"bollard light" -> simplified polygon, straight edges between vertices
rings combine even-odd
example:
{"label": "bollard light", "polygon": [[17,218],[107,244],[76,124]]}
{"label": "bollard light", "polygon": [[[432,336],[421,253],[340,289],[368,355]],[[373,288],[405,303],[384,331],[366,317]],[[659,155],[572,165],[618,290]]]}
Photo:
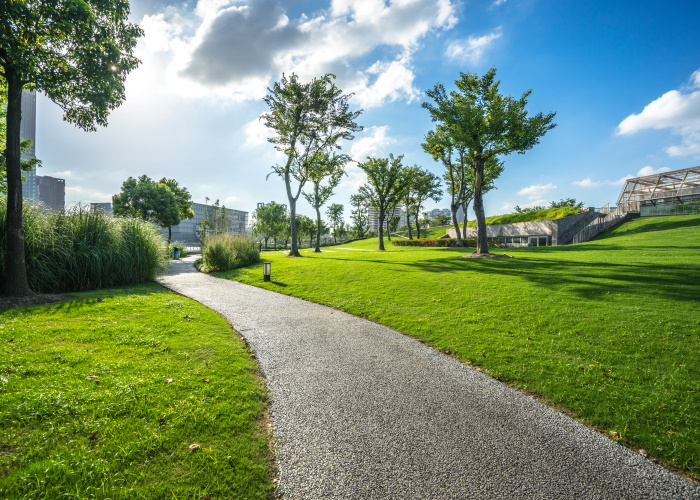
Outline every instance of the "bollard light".
{"label": "bollard light", "polygon": [[264,264],[263,262],[264,276],[264,282],[270,282],[271,278],[271,263],[267,262],[265,262]]}

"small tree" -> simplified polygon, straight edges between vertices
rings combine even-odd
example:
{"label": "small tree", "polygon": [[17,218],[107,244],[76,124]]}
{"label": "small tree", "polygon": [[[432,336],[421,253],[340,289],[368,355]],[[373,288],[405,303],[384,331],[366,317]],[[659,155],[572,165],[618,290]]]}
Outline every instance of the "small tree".
{"label": "small tree", "polygon": [[[302,237],[311,233],[314,233],[317,229],[317,225],[312,219],[307,216],[299,214],[296,218],[297,230],[298,246],[301,246]],[[311,246],[313,238],[310,238],[309,246]]]}
{"label": "small tree", "polygon": [[137,217],[169,229],[169,243],[170,241],[170,228],[180,222],[180,207],[177,197],[166,184],[152,181],[148,176],[143,175],[136,179],[129,177],[122,185],[120,193],[112,197],[113,213],[117,216],[126,216]]}
{"label": "small tree", "polygon": [[579,202],[574,198],[565,198],[567,199],[562,199],[558,202],[554,201],[550,202],[550,208],[575,207],[581,209],[584,207],[584,202]]}
{"label": "small tree", "polygon": [[[351,159],[346,155],[329,154],[326,150],[310,160],[312,164],[309,169],[309,179],[312,184],[312,188],[311,192],[301,192],[307,201],[316,210],[317,231],[315,252],[320,252],[321,216],[320,207],[326,203],[339,183],[342,177],[346,173],[344,168],[346,163]],[[327,180],[327,185],[322,185],[323,180]]]}
{"label": "small tree", "polygon": [[450,220],[450,216],[449,216],[445,214],[439,214],[435,216],[434,220],[434,224],[437,226],[443,226],[448,224]]}
{"label": "small tree", "polygon": [[438,83],[433,89],[425,92],[435,103],[425,102],[421,105],[430,112],[432,120],[443,126],[443,130],[449,137],[451,143],[456,144],[470,152],[471,166],[474,176],[474,209],[477,220],[477,247],[474,253],[478,255],[488,253],[483,195],[485,180],[484,168],[487,161],[513,153],[523,153],[538,144],[541,137],[556,126],[553,122],[555,112],[544,115],[540,113],[529,118],[525,109],[531,90],[526,91],[519,99],[501,95],[499,91],[500,81],[495,80],[496,71],[493,67],[482,77],[472,74],[461,73],[461,78],[455,81],[457,90],[447,93],[443,85]]}
{"label": "small tree", "polygon": [[[192,200],[189,191],[184,187],[180,187],[177,181],[173,179],[162,178],[159,182],[167,186],[172,193],[174,194],[179,213],[179,219],[176,225],[182,220],[190,220],[196,215],[192,209]],[[168,242],[170,242],[172,238],[172,226],[167,226],[168,230]]]}
{"label": "small tree", "polygon": [[352,210],[350,216],[353,223],[353,228],[357,237],[360,238],[364,238],[369,228],[368,205],[366,200],[360,194],[356,194],[350,196],[350,203],[354,210]]}
{"label": "small tree", "polygon": [[26,273],[22,211],[21,146],[20,134],[21,110],[21,96],[23,89],[35,89],[43,92],[65,111],[64,119],[88,131],[95,130],[96,125],[106,125],[108,113],[124,101],[124,82],[128,74],[140,64],[132,54],[142,30],[136,25],[128,23],[129,5],[127,0],[37,1],[4,1],[0,3],[0,75],[7,85],[6,145],[5,152],[7,179],[6,249],[6,271],[5,294],[19,296],[31,294]]}
{"label": "small tree", "polygon": [[299,256],[296,240],[296,202],[315,165],[314,159],[325,152],[339,148],[338,141],[354,139],[353,133],[363,129],[353,121],[360,115],[361,111],[350,112],[348,102],[352,94],[346,95],[333,83],[334,75],[328,74],[304,84],[299,81],[297,75],[293,74],[288,78],[283,75],[282,80],[275,83],[264,100],[271,110],[262,116],[265,125],[276,134],[268,140],[287,157],[283,164],[272,167],[273,172],[283,178],[289,202],[292,237],[292,245],[289,256]]}
{"label": "small tree", "polygon": [[367,158],[366,162],[357,164],[367,174],[368,182],[359,188],[359,194],[377,211],[379,222],[379,250],[385,250],[384,246],[383,235],[385,220],[391,209],[397,205],[410,180],[404,174],[404,169],[402,163],[403,155],[396,158],[391,154],[388,158]]}
{"label": "small tree", "polygon": [[442,191],[440,188],[440,178],[432,173],[416,166],[407,190],[411,193],[409,196],[414,213],[414,218],[416,222],[416,226],[417,238],[420,239],[420,219],[419,215],[425,202],[429,199],[439,202],[442,198]]}
{"label": "small tree", "polygon": [[279,236],[283,234],[286,228],[287,219],[285,207],[274,202],[268,205],[262,205],[258,206],[253,215],[254,220],[253,225],[253,231],[264,239],[265,249],[268,247],[268,240],[272,237],[275,241]]}
{"label": "small tree", "polygon": [[344,208],[342,204],[333,204],[326,210],[326,215],[328,216],[332,231],[332,235],[334,239],[334,243],[337,243],[337,237],[338,233],[337,230],[343,221],[343,214]]}

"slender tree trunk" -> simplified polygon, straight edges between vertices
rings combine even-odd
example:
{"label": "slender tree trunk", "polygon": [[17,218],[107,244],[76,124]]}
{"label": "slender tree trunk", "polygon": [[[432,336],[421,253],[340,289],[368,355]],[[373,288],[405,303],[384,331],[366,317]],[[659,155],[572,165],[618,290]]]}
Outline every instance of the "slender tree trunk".
{"label": "slender tree trunk", "polygon": [[418,207],[417,210],[415,218],[417,239],[420,239],[420,213],[420,207]]}
{"label": "slender tree trunk", "polygon": [[21,102],[22,81],[13,68],[5,68],[6,75],[8,99],[6,119],[7,126],[6,133],[6,147],[5,151],[6,161],[7,195],[7,202],[5,232],[6,243],[5,258],[5,281],[4,294],[8,296],[26,296],[32,294],[27,277],[25,257],[25,241],[22,220],[23,203],[22,194],[20,145]]}
{"label": "slender tree trunk", "polygon": [[267,238],[264,238],[265,244],[265,250],[268,250],[268,241],[269,237],[265,237]]}
{"label": "slender tree trunk", "polygon": [[483,203],[483,196],[484,160],[479,153],[474,161],[475,170],[474,183],[474,197],[473,206],[477,222],[477,246],[474,254],[489,254],[485,219],[485,215]]}
{"label": "slender tree trunk", "polygon": [[320,205],[316,207],[317,219],[316,241],[315,249],[314,252],[316,253],[321,253],[320,246],[321,226],[321,222]]}
{"label": "slender tree trunk", "polygon": [[385,250],[384,246],[383,235],[384,217],[385,217],[384,213],[380,210],[379,217],[379,227],[378,231],[379,237],[379,246],[378,250],[384,251]]}
{"label": "slender tree trunk", "polygon": [[168,244],[170,244],[172,240],[172,231],[170,225],[168,228]]}
{"label": "slender tree trunk", "polygon": [[407,203],[406,205],[406,220],[407,224],[409,241],[413,239],[411,226],[410,219],[409,205]]}
{"label": "slender tree trunk", "polygon": [[463,222],[463,235],[464,233],[466,239],[466,233],[468,224],[468,220],[467,213],[470,202],[470,200],[465,200],[465,201],[462,205],[464,219]]}
{"label": "slender tree trunk", "polygon": [[[451,214],[451,219],[456,232],[457,246],[461,247],[464,246],[457,216],[458,206],[451,204],[450,208]],[[466,238],[466,233],[464,233],[464,234]]]}

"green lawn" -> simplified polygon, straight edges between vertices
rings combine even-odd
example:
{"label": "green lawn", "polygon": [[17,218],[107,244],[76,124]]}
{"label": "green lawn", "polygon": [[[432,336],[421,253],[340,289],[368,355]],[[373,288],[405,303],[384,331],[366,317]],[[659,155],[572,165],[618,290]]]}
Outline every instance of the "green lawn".
{"label": "green lawn", "polygon": [[58,304],[0,311],[0,499],[106,498],[117,499],[213,498],[244,499],[273,497],[271,454],[265,416],[267,396],[252,356],[224,319],[199,304],[169,292],[154,284],[76,294],[76,299]]}
{"label": "green lawn", "polygon": [[463,259],[466,250],[387,246],[387,252],[376,252],[377,240],[365,240],[342,246],[350,251],[332,247],[320,254],[303,252],[304,258],[290,259],[282,252],[264,255],[272,264],[272,283],[263,284],[261,265],[221,274],[226,277],[335,307],[383,324],[424,341],[482,369],[489,374],[536,395],[624,443],[700,478],[700,235],[700,216],[637,219],[626,223],[596,241],[580,245],[500,250],[517,258],[511,259]]}

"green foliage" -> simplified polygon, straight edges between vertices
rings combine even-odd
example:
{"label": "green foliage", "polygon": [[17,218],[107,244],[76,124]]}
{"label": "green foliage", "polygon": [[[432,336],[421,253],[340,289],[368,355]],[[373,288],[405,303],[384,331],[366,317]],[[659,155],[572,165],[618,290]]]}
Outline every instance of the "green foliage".
{"label": "green foliage", "polygon": [[430,112],[432,120],[442,126],[441,130],[448,136],[450,144],[457,145],[468,154],[473,174],[474,208],[479,225],[477,253],[488,253],[482,196],[489,183],[486,174],[488,166],[498,169],[499,175],[502,165],[497,158],[514,153],[523,153],[536,145],[544,134],[556,126],[553,121],[555,113],[544,115],[540,113],[530,117],[525,109],[531,90],[524,92],[520,99],[501,95],[499,91],[500,81],[495,80],[496,68],[491,68],[482,78],[475,74],[460,73],[460,79],[455,81],[457,90],[447,93],[443,85],[439,83],[426,93],[435,103],[425,102],[421,105]]}
{"label": "green foliage", "polygon": [[[0,311],[0,367],[2,371],[0,402],[0,498],[18,500],[72,498],[92,498],[121,500],[193,498],[244,499],[272,499],[272,449],[263,424],[267,397],[253,357],[224,318],[197,303],[152,284],[82,293],[65,303]],[[199,450],[190,450],[190,444],[200,444]]]}
{"label": "green foliage", "polygon": [[256,241],[246,237],[233,235],[229,233],[222,233],[209,236],[204,240],[202,247],[202,263],[204,272],[210,272],[225,271],[254,264],[260,261],[260,254],[259,247]]}
{"label": "green foliage", "polygon": [[254,233],[264,239],[266,249],[269,238],[276,239],[284,236],[289,224],[289,220],[287,215],[286,208],[282,205],[273,202],[267,205],[261,205],[257,207],[253,215],[253,223],[252,228]]}
{"label": "green foliage", "polygon": [[292,246],[290,255],[299,256],[296,239],[296,202],[306,182],[321,169],[326,169],[329,165],[327,161],[332,151],[339,148],[338,142],[342,140],[350,141],[354,138],[353,133],[364,129],[354,122],[362,111],[349,112],[349,100],[352,94],[344,95],[334,82],[335,75],[327,74],[308,83],[301,83],[297,75],[293,74],[289,77],[283,76],[280,82],[275,82],[264,100],[271,112],[263,114],[262,118],[266,126],[274,132],[274,136],[268,139],[286,158],[284,165],[274,165],[272,171],[284,180],[288,196],[290,212]]}
{"label": "green foliage", "polygon": [[[139,219],[110,217],[99,211],[94,212],[79,206],[66,211],[56,213],[31,204],[25,204],[23,218],[26,241],[26,258],[28,279],[32,289],[44,293],[59,293],[138,283],[153,279],[166,257],[167,248],[162,236],[156,227]],[[0,200],[0,227],[5,223],[6,207],[4,200]],[[6,243],[3,232],[0,236],[0,254],[4,255]],[[0,282],[5,278],[5,266],[0,266]]]}
{"label": "green foliage", "polygon": [[326,212],[327,217],[328,216],[332,231],[334,242],[337,241],[337,237],[340,236],[341,226],[344,231],[343,214],[344,208],[342,204],[333,204],[329,206]]}
{"label": "green foliage", "polygon": [[562,199],[558,202],[552,201],[550,203],[550,208],[573,207],[581,209],[585,208],[584,207],[584,202],[579,202],[574,198],[565,198],[567,199]]}
{"label": "green foliage", "polygon": [[[523,211],[518,213],[488,217],[485,219],[486,225],[493,225],[514,223],[557,219],[576,214],[581,212],[581,209],[577,207],[563,206],[565,207]],[[468,222],[468,227],[476,227],[477,222],[474,220]]]}
{"label": "green foliage", "polygon": [[367,174],[368,182],[359,188],[359,195],[377,211],[379,222],[379,250],[384,250],[383,231],[385,219],[390,212],[400,201],[411,180],[409,176],[405,175],[405,170],[402,164],[403,155],[395,158],[391,153],[388,158],[372,158],[368,157],[366,162],[358,163],[359,167]]}
{"label": "green foliage", "polygon": [[700,215],[640,218],[625,222],[590,243],[557,247],[508,248],[511,259],[466,259],[464,249],[400,247],[390,246],[386,252],[376,252],[377,239],[362,240],[339,248],[304,259],[287,259],[271,253],[277,283],[262,284],[258,267],[236,271],[236,280],[334,307],[396,329],[479,367],[486,373],[544,399],[550,404],[570,410],[577,418],[618,439],[635,450],[642,448],[663,462],[681,468],[700,480],[700,349],[698,293],[700,265],[696,250],[700,245]]}
{"label": "green foliage", "polygon": [[350,203],[353,208],[350,217],[353,222],[352,231],[357,238],[364,238],[369,228],[368,203],[360,194],[355,194],[350,196]]}
{"label": "green foliage", "polygon": [[450,221],[450,217],[447,215],[443,214],[439,214],[432,220],[433,224],[437,226],[441,226],[448,225]]}

